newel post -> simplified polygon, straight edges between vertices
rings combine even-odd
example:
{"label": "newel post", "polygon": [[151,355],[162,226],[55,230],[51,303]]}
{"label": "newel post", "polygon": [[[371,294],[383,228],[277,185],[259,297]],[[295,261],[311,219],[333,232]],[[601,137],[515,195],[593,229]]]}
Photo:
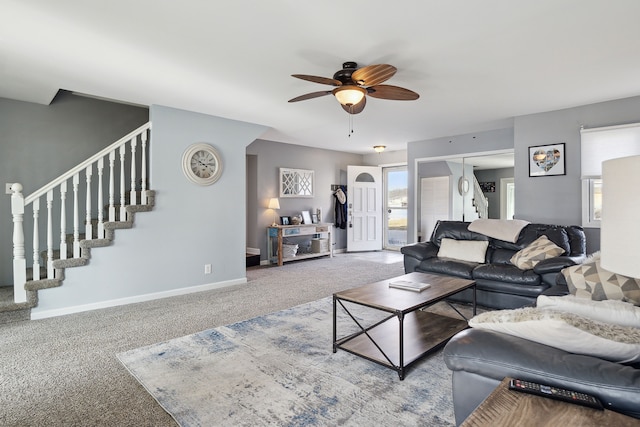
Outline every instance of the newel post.
{"label": "newel post", "polygon": [[23,186],[19,183],[15,183],[10,187],[13,193],[11,197],[11,202],[13,221],[13,267],[14,289],[14,302],[19,303],[27,301],[25,286],[26,282],[26,270],[25,243],[23,225],[24,214],[25,208],[24,197],[22,193]]}

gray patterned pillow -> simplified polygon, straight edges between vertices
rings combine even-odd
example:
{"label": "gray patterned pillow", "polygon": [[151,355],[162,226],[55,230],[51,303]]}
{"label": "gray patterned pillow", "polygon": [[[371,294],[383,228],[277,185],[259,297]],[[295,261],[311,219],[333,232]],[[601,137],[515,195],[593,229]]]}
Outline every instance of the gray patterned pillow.
{"label": "gray patterned pillow", "polygon": [[556,257],[564,253],[565,249],[561,248],[548,239],[545,235],[543,235],[511,257],[510,262],[520,269],[525,270],[533,269],[540,261],[550,258]]}
{"label": "gray patterned pillow", "polygon": [[588,298],[598,301],[611,299],[630,302],[636,305],[640,305],[640,280],[624,276],[608,271],[601,267],[599,257],[595,257],[590,260],[581,264],[565,268],[561,271],[566,280],[570,293],[578,297]]}

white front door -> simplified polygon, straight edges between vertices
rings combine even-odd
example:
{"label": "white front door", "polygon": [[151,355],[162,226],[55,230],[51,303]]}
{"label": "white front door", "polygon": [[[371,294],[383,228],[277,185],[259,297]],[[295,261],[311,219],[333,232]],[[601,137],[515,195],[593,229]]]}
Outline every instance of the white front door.
{"label": "white front door", "polygon": [[347,191],[347,252],[382,250],[382,168],[367,166],[347,166],[347,173],[348,182]]}

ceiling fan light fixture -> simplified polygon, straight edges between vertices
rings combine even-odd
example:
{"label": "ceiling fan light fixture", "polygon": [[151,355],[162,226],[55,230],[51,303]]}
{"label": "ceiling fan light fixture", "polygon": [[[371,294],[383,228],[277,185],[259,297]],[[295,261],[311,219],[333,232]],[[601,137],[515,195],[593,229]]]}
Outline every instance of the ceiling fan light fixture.
{"label": "ceiling fan light fixture", "polygon": [[378,153],[379,153],[383,152],[386,148],[386,146],[382,145],[377,145],[372,148]]}
{"label": "ceiling fan light fixture", "polygon": [[333,90],[333,94],[340,103],[341,104],[346,106],[358,104],[364,97],[366,93],[366,89],[353,85],[343,85]]}

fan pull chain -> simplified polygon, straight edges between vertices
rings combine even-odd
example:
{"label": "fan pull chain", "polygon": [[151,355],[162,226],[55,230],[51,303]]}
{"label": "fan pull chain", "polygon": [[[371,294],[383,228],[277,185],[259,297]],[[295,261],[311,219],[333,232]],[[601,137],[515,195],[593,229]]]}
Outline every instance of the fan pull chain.
{"label": "fan pull chain", "polygon": [[351,112],[347,113],[349,114],[349,128],[348,137],[350,138],[352,133],[354,133],[353,126],[353,105],[350,105],[349,107],[351,111]]}

